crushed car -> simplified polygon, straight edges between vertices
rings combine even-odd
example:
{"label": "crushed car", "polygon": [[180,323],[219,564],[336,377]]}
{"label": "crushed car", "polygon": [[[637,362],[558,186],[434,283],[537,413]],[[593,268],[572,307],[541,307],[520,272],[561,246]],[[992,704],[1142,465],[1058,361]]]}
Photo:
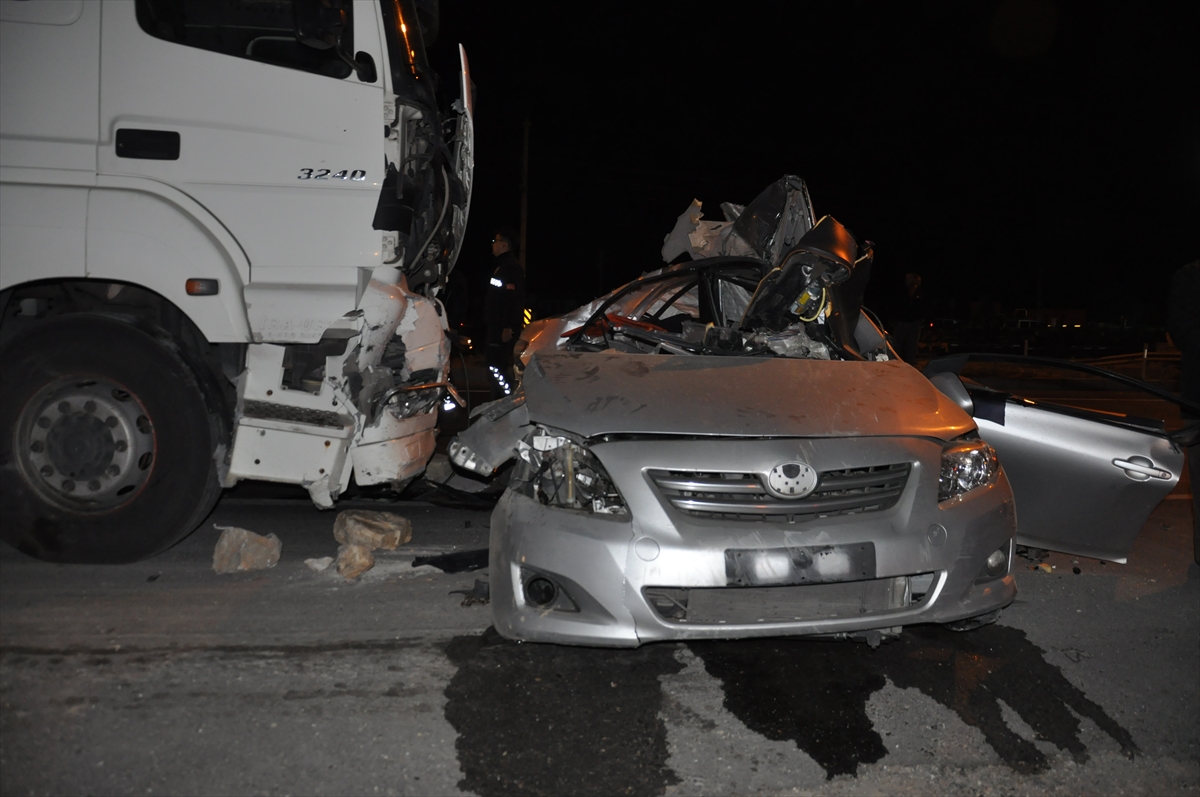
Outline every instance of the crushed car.
{"label": "crushed car", "polygon": [[897,357],[884,332],[861,307],[874,253],[831,216],[815,219],[803,180],[785,175],[746,207],[724,204],[725,221],[705,222],[695,202],[665,241],[664,260],[693,257],[645,276],[564,317],[533,324],[522,336],[523,377],[515,394],[479,408],[474,421],[449,447],[453,464],[476,477],[508,479],[491,522],[489,560],[491,605],[495,629],[512,639],[598,646],[634,646],[658,640],[797,635],[860,639],[875,645],[913,623],[940,623],[963,631],[992,621],[1015,597],[1014,541],[1121,562],[1147,515],[1178,481],[1184,459],[1181,445],[1158,423],[1022,401],[959,378],[962,358],[938,363],[924,375]]}

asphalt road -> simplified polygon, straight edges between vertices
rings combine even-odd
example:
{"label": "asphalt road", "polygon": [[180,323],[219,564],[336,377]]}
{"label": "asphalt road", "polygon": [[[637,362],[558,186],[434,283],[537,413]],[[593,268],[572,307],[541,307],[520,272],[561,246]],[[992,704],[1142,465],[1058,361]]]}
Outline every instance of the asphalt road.
{"label": "asphalt road", "polygon": [[[298,500],[249,500],[226,499],[206,526],[163,556],[131,566],[52,566],[0,548],[0,794],[534,794],[969,793],[1197,793],[1199,786],[1200,569],[1192,563],[1187,501],[1168,500],[1150,517],[1126,566],[1051,554],[1049,575],[1020,559],[1019,597],[996,625],[961,634],[920,627],[875,650],[861,644],[784,640],[647,646],[633,652],[507,643],[490,631],[486,606],[465,606],[448,591],[471,586],[478,573],[449,574],[411,564],[417,554],[482,547],[489,514],[413,503],[393,507],[414,521],[414,542],[379,559],[357,583],[307,568],[303,559],[334,554],[333,517]],[[217,575],[211,569],[216,523],[280,535],[284,551],[278,567],[256,573]]]}
{"label": "asphalt road", "polygon": [[[355,582],[305,566],[304,559],[334,555],[333,516],[286,492],[241,489],[228,495],[202,529],[167,553],[136,565],[99,567],[48,565],[0,546],[0,794],[21,794],[930,794],[1198,794],[1200,785],[1200,569],[1193,562],[1187,481],[1148,519],[1125,566],[1053,554],[1043,560],[1017,559],[1019,596],[995,625],[960,634],[919,626],[875,650],[860,644],[785,639],[649,645],[632,652],[507,643],[490,630],[488,609],[451,594],[487,572],[449,574],[412,563],[416,556],[486,547],[488,512],[420,503],[342,503],[338,508],[392,509],[412,519],[415,539],[395,552],[378,552],[376,566]],[[281,562],[270,570],[232,575],[213,573],[214,523],[276,534],[284,541]],[[1094,406],[1132,412],[1107,400]]]}

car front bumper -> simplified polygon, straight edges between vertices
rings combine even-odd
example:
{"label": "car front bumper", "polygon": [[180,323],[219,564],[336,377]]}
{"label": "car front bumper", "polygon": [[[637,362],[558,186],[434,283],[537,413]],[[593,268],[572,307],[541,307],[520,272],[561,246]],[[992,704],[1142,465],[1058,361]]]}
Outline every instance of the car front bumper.
{"label": "car front bumper", "polygon": [[[631,648],[648,641],[786,635],[858,636],[873,631],[897,632],[904,624],[952,622],[998,610],[1013,601],[1016,591],[1010,563],[1016,520],[1011,490],[1003,474],[991,485],[939,505],[936,499],[941,442],[920,438],[861,438],[857,439],[618,441],[592,446],[625,498],[630,511],[624,516],[591,514],[549,507],[509,490],[492,513],[490,552],[491,602],[494,625],[503,636],[519,640]],[[763,472],[782,459],[799,456],[819,469],[908,461],[912,467],[902,494],[893,506],[879,511],[768,521],[699,516],[678,511],[655,486],[652,471],[675,468],[713,472]],[[844,550],[866,546],[873,550],[873,578],[772,586],[733,586],[730,581],[727,551]],[[560,598],[538,608],[526,597],[526,584],[537,577],[554,583]],[[1005,572],[992,578],[984,574],[988,556],[999,549],[1009,556]],[[681,597],[686,609],[670,609]]]}

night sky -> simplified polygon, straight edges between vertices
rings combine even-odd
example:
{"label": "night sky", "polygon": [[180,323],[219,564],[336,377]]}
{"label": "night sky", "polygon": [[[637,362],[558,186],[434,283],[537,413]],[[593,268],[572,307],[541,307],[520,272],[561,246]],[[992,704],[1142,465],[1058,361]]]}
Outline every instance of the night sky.
{"label": "night sky", "polygon": [[859,238],[876,242],[875,290],[898,285],[905,271],[917,270],[940,313],[964,316],[971,301],[1001,302],[1004,308],[1037,306],[1040,274],[1042,307],[1086,307],[1089,320],[1140,319],[1154,324],[1162,314],[1171,272],[1200,254],[1200,52],[1198,14],[1170,5],[1004,0],[976,3],[943,2],[516,4],[471,0],[442,0],[439,41],[429,53],[439,73],[452,76],[457,41],[466,45],[477,90],[476,186],[467,241],[459,266],[481,287],[491,260],[487,245],[496,226],[518,226],[522,123],[531,122],[528,275],[534,305],[546,312],[566,309],[659,265],[662,240],[693,197],[704,201],[706,219],[721,219],[720,201],[747,202],[784,172],[806,179],[818,215],[832,214]]}

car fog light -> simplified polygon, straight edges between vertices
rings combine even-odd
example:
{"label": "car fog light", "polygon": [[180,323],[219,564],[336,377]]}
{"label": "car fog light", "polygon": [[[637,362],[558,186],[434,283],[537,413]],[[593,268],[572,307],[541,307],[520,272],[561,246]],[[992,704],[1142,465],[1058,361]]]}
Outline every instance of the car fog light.
{"label": "car fog light", "polygon": [[1004,574],[1007,569],[1008,559],[1006,547],[993,552],[986,560],[986,572],[991,576],[998,576]]}
{"label": "car fog light", "polygon": [[981,440],[966,440],[960,439],[947,444],[943,450],[939,480],[938,501],[942,502],[961,496],[977,488],[987,486],[994,482],[1000,470],[1000,466],[995,450],[989,445]]}
{"label": "car fog light", "polygon": [[557,588],[553,582],[543,577],[535,577],[527,582],[524,589],[526,599],[530,604],[540,607],[547,606],[554,602],[557,595]]}

